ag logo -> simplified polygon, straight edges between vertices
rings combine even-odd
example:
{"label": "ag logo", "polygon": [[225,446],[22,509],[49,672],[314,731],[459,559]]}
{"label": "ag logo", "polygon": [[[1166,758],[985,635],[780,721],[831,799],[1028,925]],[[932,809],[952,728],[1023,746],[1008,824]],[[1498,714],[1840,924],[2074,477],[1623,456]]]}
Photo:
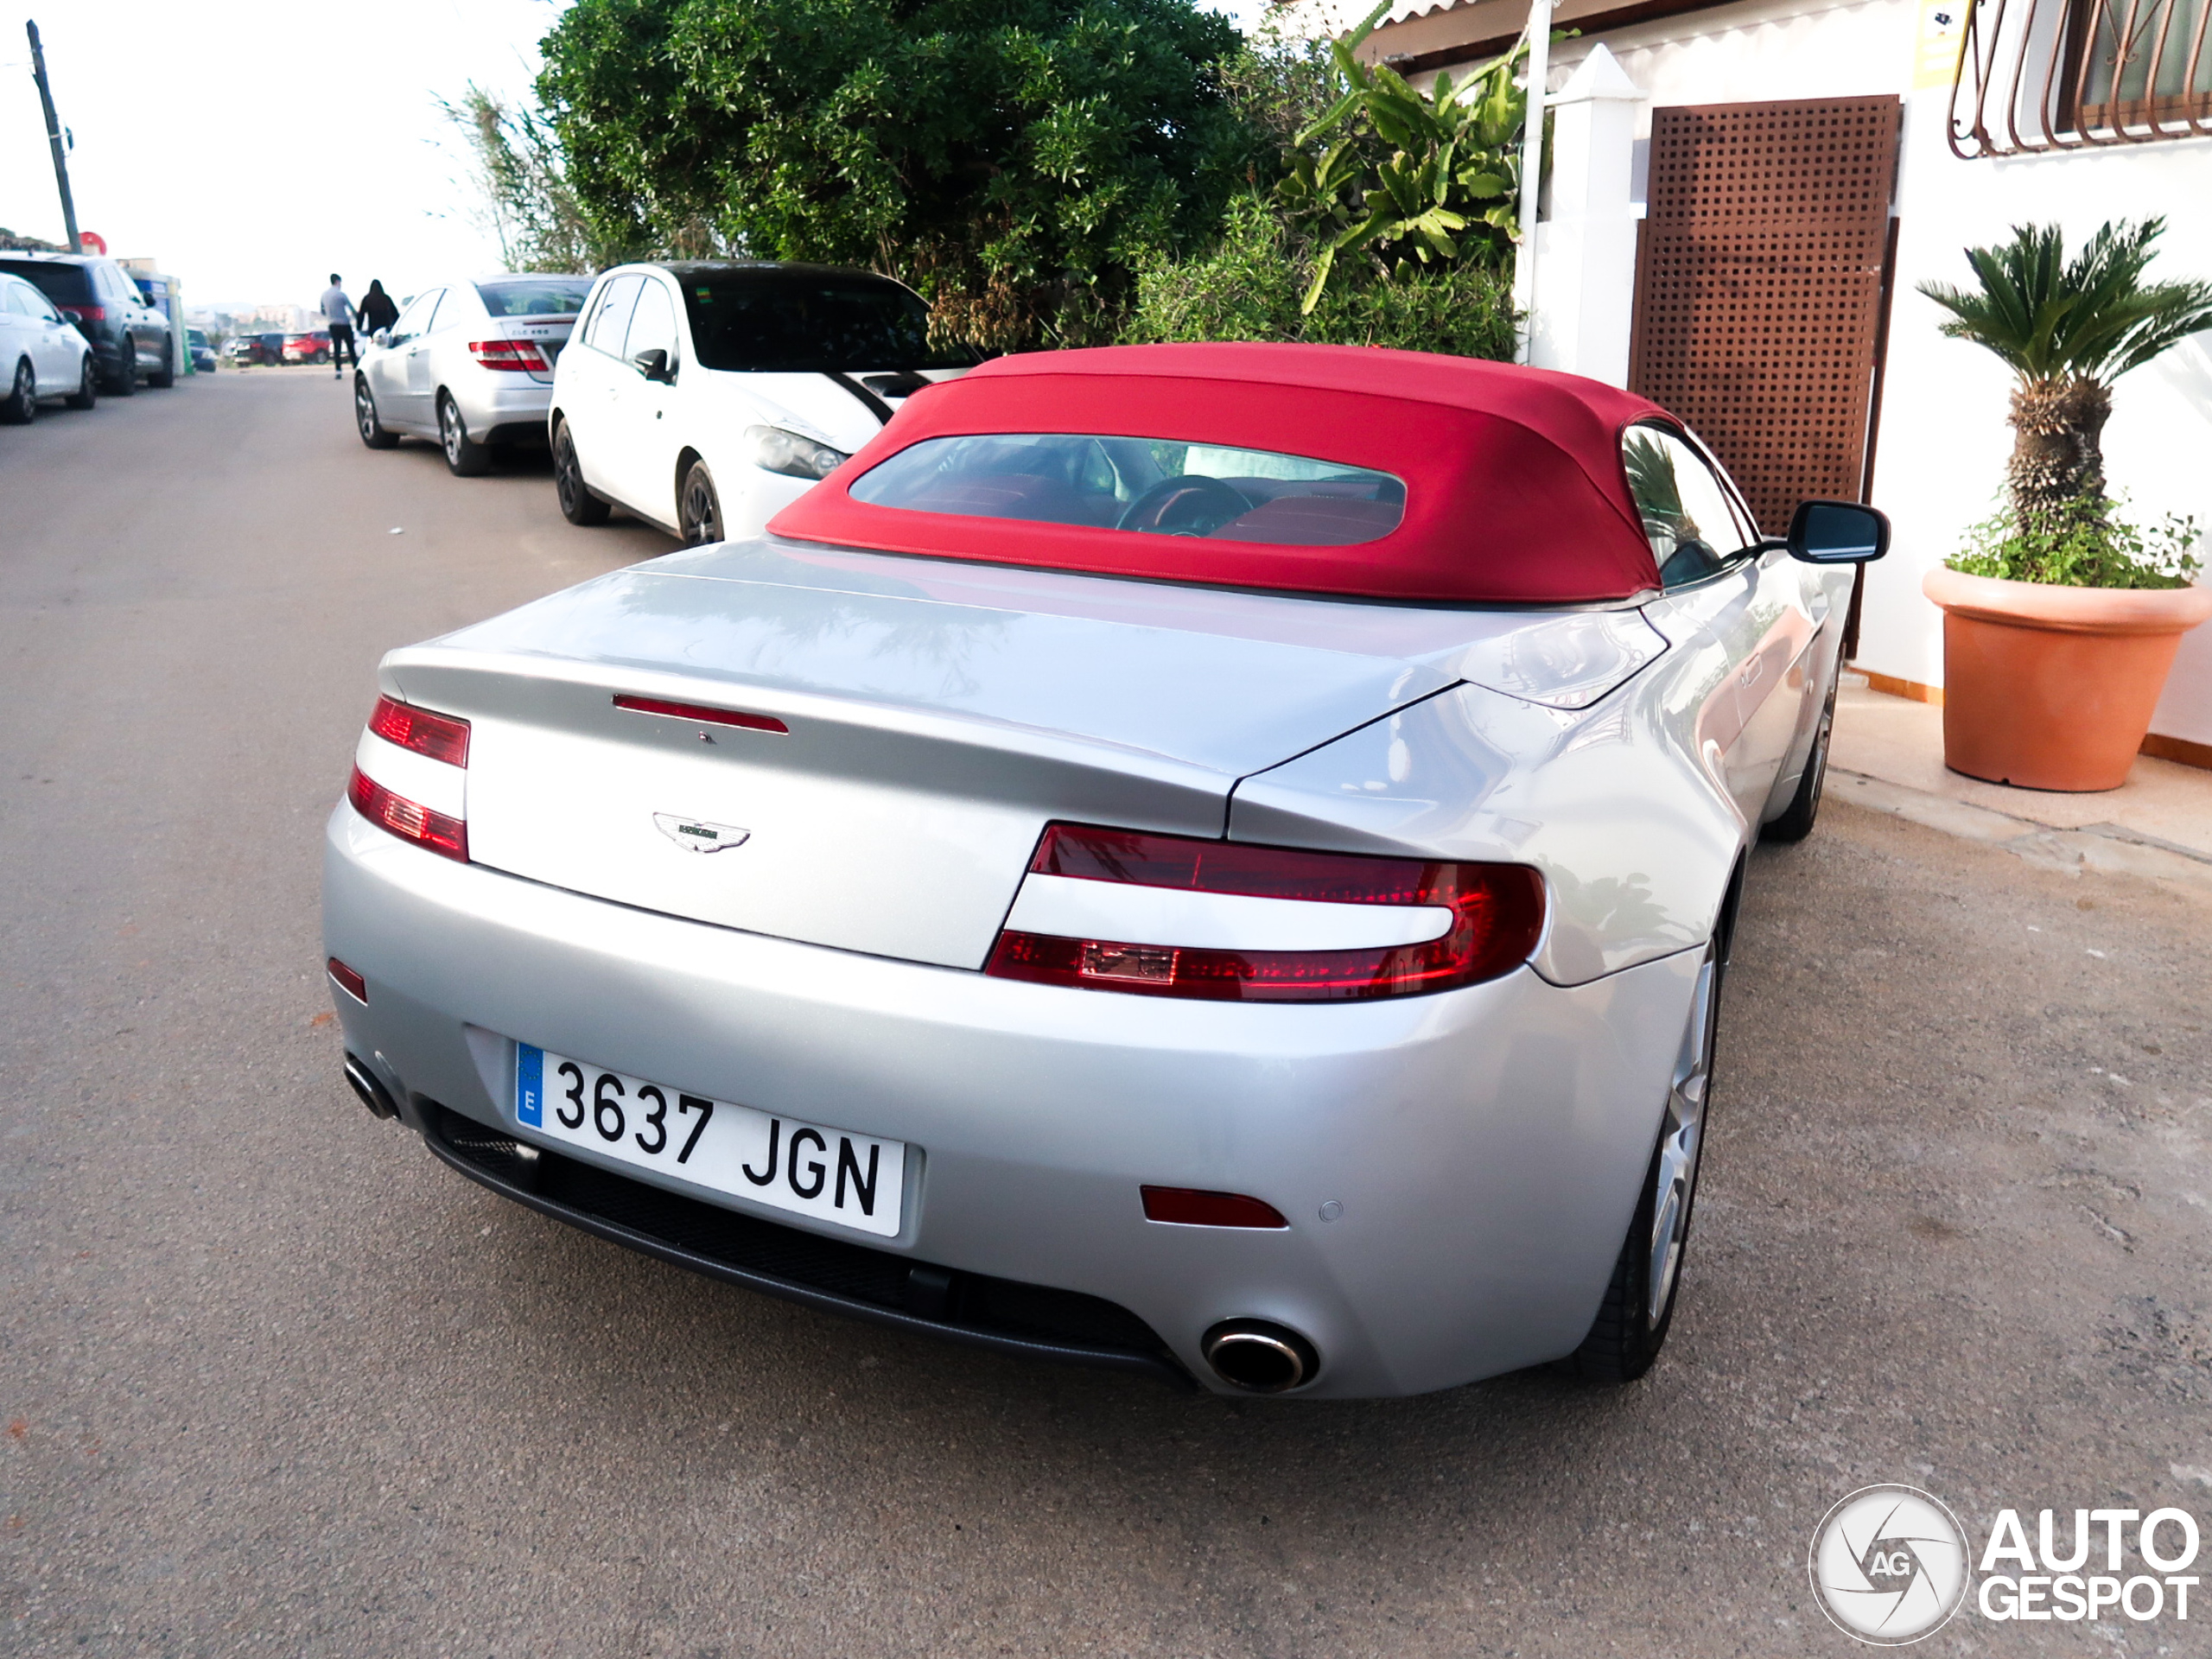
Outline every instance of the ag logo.
{"label": "ag logo", "polygon": [[713,853],[743,843],[749,836],[749,830],[658,812],[653,815],[655,825],[673,842],[689,850],[700,853]]}
{"label": "ag logo", "polygon": [[1910,1487],[1885,1484],[1856,1491],[1833,1507],[1815,1530],[1808,1564],[1815,1597],[1826,1616],[1848,1634],[1870,1644],[1896,1646],[1916,1642],[1942,1626],[1963,1601],[1967,1586],[1967,1550],[1963,1531],[1948,1510],[1931,1496]]}

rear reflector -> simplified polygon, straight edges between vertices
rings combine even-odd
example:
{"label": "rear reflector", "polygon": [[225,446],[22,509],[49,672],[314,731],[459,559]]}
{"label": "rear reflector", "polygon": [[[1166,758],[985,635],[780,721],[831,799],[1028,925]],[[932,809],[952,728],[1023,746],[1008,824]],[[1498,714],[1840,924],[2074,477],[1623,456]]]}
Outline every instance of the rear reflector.
{"label": "rear reflector", "polygon": [[1285,1230],[1289,1224],[1274,1206],[1251,1197],[1220,1192],[1149,1185],[1141,1187],[1145,1216],[1151,1221],[1188,1225]]}
{"label": "rear reflector", "polygon": [[478,363],[487,369],[543,373],[548,372],[548,365],[537,343],[530,340],[495,340],[469,342],[468,349]]}
{"label": "rear reflector", "polygon": [[457,861],[467,861],[466,824],[460,819],[440,813],[397,795],[365,775],[358,766],[353,770],[348,791],[349,801],[361,815],[395,836]]}
{"label": "rear reflector", "polygon": [[386,696],[379,696],[368,724],[370,732],[397,746],[458,767],[467,766],[471,727],[467,721],[425,710]]}
{"label": "rear reflector", "polygon": [[327,970],[330,978],[355,1000],[365,1005],[368,999],[365,976],[334,957],[327,961]]}
{"label": "rear reflector", "polygon": [[624,709],[703,723],[723,725],[775,734],[788,734],[787,724],[775,717],[702,705],[618,694],[612,698],[615,707]]}
{"label": "rear reflector", "polygon": [[1002,931],[984,971],[993,976],[1070,987],[1198,999],[1288,1001],[1356,1000],[1443,991],[1500,976],[1529,958],[1541,938],[1545,916],[1544,885],[1535,871],[1521,865],[1427,861],[1316,852],[1078,826],[1049,825],[1029,868],[1036,875],[1321,904],[1446,908],[1452,918],[1447,931],[1419,943],[1350,949],[1230,950],[1180,945],[1161,940],[1090,938],[1009,929]]}

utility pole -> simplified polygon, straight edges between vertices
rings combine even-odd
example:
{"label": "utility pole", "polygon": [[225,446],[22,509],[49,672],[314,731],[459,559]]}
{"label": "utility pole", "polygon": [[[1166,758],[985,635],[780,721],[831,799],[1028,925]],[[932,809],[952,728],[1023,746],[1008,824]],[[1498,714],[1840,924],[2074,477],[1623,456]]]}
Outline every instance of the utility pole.
{"label": "utility pole", "polygon": [[1529,45],[1528,83],[1522,142],[1518,222],[1520,238],[1516,256],[1513,297],[1522,314],[1516,358],[1522,364],[1531,362],[1536,327],[1537,236],[1549,46],[1554,18],[1554,0],[1532,0],[1525,31]]}
{"label": "utility pole", "polygon": [[80,251],[80,243],[67,170],[65,141],[48,79],[39,33],[35,21],[27,21],[26,29],[32,55],[35,79],[38,88],[48,129],[54,166],[61,203],[68,251],[73,253]]}

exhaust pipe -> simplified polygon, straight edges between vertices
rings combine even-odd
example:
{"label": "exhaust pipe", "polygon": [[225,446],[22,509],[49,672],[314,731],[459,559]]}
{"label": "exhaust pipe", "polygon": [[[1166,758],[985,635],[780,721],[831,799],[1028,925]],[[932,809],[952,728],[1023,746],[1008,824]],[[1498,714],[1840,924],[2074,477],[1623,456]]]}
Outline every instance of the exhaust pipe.
{"label": "exhaust pipe", "polygon": [[1310,1341],[1287,1327],[1259,1319],[1238,1319],[1218,1323],[1202,1338],[1202,1353],[1218,1376],[1243,1392],[1275,1394],[1296,1389],[1312,1380],[1318,1372],[1320,1359]]}
{"label": "exhaust pipe", "polygon": [[350,1052],[345,1056],[344,1072],[346,1081],[372,1116],[381,1119],[393,1119],[398,1116],[397,1109],[388,1092],[364,1062]]}

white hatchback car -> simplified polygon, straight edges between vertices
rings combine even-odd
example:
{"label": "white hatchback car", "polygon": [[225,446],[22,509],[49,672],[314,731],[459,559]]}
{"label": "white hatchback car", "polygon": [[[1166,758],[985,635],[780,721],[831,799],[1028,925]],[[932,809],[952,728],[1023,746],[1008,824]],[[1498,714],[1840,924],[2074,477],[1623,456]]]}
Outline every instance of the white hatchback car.
{"label": "white hatchback car", "polygon": [[0,383],[9,389],[0,402],[0,420],[19,424],[34,419],[39,400],[66,397],[72,408],[92,408],[97,397],[96,370],[92,346],[39,289],[22,278],[0,272]]}
{"label": "white hatchback car", "polygon": [[973,366],[972,352],[931,346],[925,302],[900,283],[861,270],[767,262],[625,264],[604,273],[594,286],[571,345],[556,364],[549,430],[562,512],[580,526],[603,523],[613,504],[696,544],[759,534],[771,518],[872,438],[909,393]]}

